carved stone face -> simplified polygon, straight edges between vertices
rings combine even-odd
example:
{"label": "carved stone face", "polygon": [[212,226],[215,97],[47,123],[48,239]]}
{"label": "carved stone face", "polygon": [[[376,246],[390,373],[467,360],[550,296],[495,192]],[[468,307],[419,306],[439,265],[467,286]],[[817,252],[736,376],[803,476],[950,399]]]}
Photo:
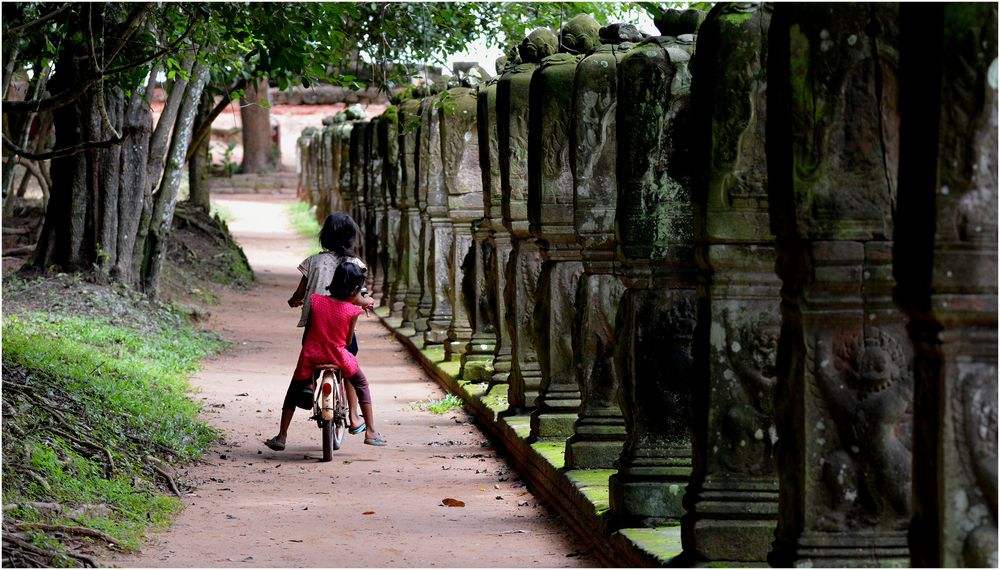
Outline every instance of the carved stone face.
{"label": "carved stone face", "polygon": [[600,43],[599,33],[600,25],[594,18],[587,14],[581,14],[569,20],[561,30],[561,49],[573,53],[586,53],[597,47]]}
{"label": "carved stone face", "polygon": [[531,32],[521,43],[518,50],[522,63],[538,63],[544,58],[557,52],[559,43],[557,38],[554,32],[546,28],[540,28]]}

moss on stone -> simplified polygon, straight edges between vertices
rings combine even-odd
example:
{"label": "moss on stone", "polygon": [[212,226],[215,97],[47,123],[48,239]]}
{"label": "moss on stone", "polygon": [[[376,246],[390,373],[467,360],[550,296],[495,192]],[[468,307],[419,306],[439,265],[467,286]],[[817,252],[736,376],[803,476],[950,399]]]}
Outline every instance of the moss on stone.
{"label": "moss on stone", "polygon": [[595,513],[599,515],[608,510],[610,506],[609,477],[617,471],[609,469],[595,469],[593,470],[572,470],[564,473],[567,478],[591,503],[594,507]]}
{"label": "moss on stone", "polygon": [[521,415],[517,416],[505,416],[503,420],[515,433],[519,437],[523,439],[527,438],[530,434],[530,416],[526,415]]}
{"label": "moss on stone", "polygon": [[508,396],[509,386],[505,384],[496,384],[485,394],[481,398],[482,403],[495,413],[499,413],[505,410],[509,407],[509,403]]}
{"label": "moss on stone", "polygon": [[720,19],[730,25],[737,27],[741,27],[748,21],[753,18],[754,14],[753,12],[733,12],[720,16]]}
{"label": "moss on stone", "polygon": [[[443,372],[452,378],[457,378],[459,375],[461,363],[457,361],[442,361],[437,364],[437,367]],[[442,348],[442,352],[441,361],[444,357]]]}
{"label": "moss on stone", "polygon": [[565,465],[565,439],[561,438],[555,438],[538,441],[530,445],[532,448],[556,469],[562,469]]}
{"label": "moss on stone", "polygon": [[459,382],[470,395],[474,397],[479,398],[485,393],[488,387],[488,384],[482,383],[476,383],[469,381],[463,381],[465,380]]}
{"label": "moss on stone", "polygon": [[431,345],[420,350],[423,355],[432,363],[436,365],[444,362],[445,352],[443,345]]}
{"label": "moss on stone", "polygon": [[382,318],[387,318],[390,313],[390,307],[386,305],[387,306],[381,306],[374,309],[374,313],[378,316]]}
{"label": "moss on stone", "polygon": [[665,564],[683,552],[681,541],[680,529],[679,525],[653,528],[629,528],[620,530],[619,534],[634,545],[638,549],[648,553],[661,563]]}

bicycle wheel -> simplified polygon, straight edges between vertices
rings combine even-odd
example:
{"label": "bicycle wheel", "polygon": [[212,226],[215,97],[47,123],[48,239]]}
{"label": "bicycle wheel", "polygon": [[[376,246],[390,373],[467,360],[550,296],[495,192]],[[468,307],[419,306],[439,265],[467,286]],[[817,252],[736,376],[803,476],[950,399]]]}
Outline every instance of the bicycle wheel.
{"label": "bicycle wheel", "polygon": [[333,388],[333,374],[326,370],[318,387],[317,408],[318,413],[317,418],[322,434],[322,448],[323,452],[322,461],[327,462],[332,461],[332,452],[340,447],[339,443],[335,442],[335,420],[329,410],[335,409],[333,404],[336,398]]}
{"label": "bicycle wheel", "polygon": [[330,429],[332,438],[331,443],[333,449],[338,450],[342,445],[347,428],[348,419],[346,408],[346,401],[342,381],[338,376],[337,381],[332,387],[332,398],[333,416],[330,422],[331,426]]}

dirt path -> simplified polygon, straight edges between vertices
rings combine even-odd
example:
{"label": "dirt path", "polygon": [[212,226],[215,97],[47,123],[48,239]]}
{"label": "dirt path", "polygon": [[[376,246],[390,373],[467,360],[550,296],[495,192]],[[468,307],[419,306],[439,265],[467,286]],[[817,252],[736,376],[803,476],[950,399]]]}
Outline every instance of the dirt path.
{"label": "dirt path", "polygon": [[[260,283],[252,291],[225,296],[214,311],[210,325],[237,346],[207,366],[192,382],[205,402],[207,419],[225,432],[225,443],[207,455],[204,461],[180,474],[196,488],[184,500],[186,507],[169,530],[152,535],[140,553],[107,562],[124,567],[531,567],[595,566],[591,556],[577,551],[575,538],[559,519],[538,504],[463,411],[441,416],[411,408],[411,402],[442,397],[443,392],[374,318],[359,323],[360,362],[372,384],[376,421],[391,445],[381,448],[363,445],[361,436],[349,436],[331,463],[320,463],[320,432],[300,409],[292,422],[286,452],[272,452],[261,442],[276,433],[279,408],[300,344],[301,330],[295,327],[299,313],[285,304],[299,277],[295,267],[310,247],[286,226],[284,208],[288,198],[237,195],[220,202],[233,216],[229,226],[246,251]],[[444,497],[465,501],[465,508],[441,506]]]}

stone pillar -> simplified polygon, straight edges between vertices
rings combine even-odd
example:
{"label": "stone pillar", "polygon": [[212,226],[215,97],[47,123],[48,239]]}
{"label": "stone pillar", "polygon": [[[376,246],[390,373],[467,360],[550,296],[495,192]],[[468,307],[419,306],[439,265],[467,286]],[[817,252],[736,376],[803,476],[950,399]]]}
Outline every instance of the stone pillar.
{"label": "stone pillar", "polygon": [[[400,221],[399,211],[396,206],[399,180],[398,163],[398,147],[396,127],[398,121],[397,107],[390,105],[379,118],[376,127],[378,153],[381,158],[381,185],[380,190],[381,202],[378,213],[381,223],[379,238],[379,256],[380,268],[383,275],[381,294],[381,306],[390,306],[390,315],[396,302],[395,295],[398,277],[398,251],[396,247]],[[401,304],[396,309],[397,314],[401,312]]]}
{"label": "stone pillar", "polygon": [[893,257],[897,304],[907,313],[914,350],[913,517],[909,529],[911,564],[915,567],[997,567],[997,278],[997,4],[942,4],[929,9],[902,4],[900,8],[901,107],[900,168]]}
{"label": "stone pillar", "polygon": [[[420,126],[418,131],[417,150],[419,157],[417,161],[418,176],[417,189],[417,204],[420,215],[419,233],[417,250],[417,278],[420,284],[420,294],[414,319],[415,330],[422,339],[428,328],[428,321],[433,303],[432,290],[429,284],[429,260],[432,259],[430,217],[427,210],[428,180],[431,160],[429,143],[430,131],[427,114],[434,114],[432,96],[426,96],[420,100]],[[414,233],[411,228],[411,238]]]}
{"label": "stone pillar", "polygon": [[439,120],[442,168],[442,184],[445,195],[452,239],[447,287],[451,316],[445,343],[446,360],[459,359],[465,352],[473,333],[471,318],[477,298],[474,290],[463,289],[463,273],[474,273],[473,222],[482,218],[482,183],[479,161],[478,140],[475,136],[476,123],[476,89],[469,87],[455,87],[444,92],[442,109],[437,110]]}
{"label": "stone pillar", "polygon": [[[476,128],[476,89],[469,87],[455,87],[442,94],[443,106],[437,110],[440,127],[442,170],[442,183],[450,222],[451,244],[448,279],[446,287],[451,311],[451,319],[445,343],[445,360],[456,360],[463,356],[473,335],[473,315],[478,298],[477,289],[467,285],[474,284],[475,252],[473,245],[472,223],[482,218],[482,183],[479,162],[478,139],[473,135]],[[465,282],[466,273],[471,281]]]}
{"label": "stone pillar", "polygon": [[[339,112],[334,116],[332,125],[330,127],[330,188],[329,209],[328,214],[334,212],[342,211],[344,205],[342,198],[340,185],[342,177],[343,144],[342,133],[346,116],[344,112]],[[325,219],[319,221],[321,225]]]}
{"label": "stone pillar", "polygon": [[892,301],[892,239],[899,155],[898,4],[775,4],[769,35],[767,81],[769,110],[766,129],[770,218],[776,238],[777,272],[782,282],[782,326],[778,349],[774,408],[778,437],[775,449],[780,486],[778,523],[769,562],[776,566],[864,566],[909,564],[906,534],[911,514],[912,351],[903,316]]}
{"label": "stone pillar", "polygon": [[322,118],[323,127],[318,130],[315,138],[318,152],[317,170],[318,180],[315,208],[315,217],[321,223],[329,212],[330,205],[329,196],[330,189],[329,185],[330,177],[329,173],[331,152],[329,144],[331,135],[332,115]]}
{"label": "stone pillar", "polygon": [[693,373],[693,336],[696,319],[696,269],[694,260],[693,219],[689,182],[688,131],[687,127],[690,86],[689,62],[693,48],[693,36],[650,38],[629,51],[619,64],[618,105],[618,203],[616,229],[619,251],[619,273],[627,290],[622,297],[616,324],[620,342],[615,360],[622,387],[622,411],[626,419],[627,439],[618,462],[619,472],[610,478],[610,501],[614,519],[625,526],[658,525],[683,515],[682,496],[691,471],[690,392]]}
{"label": "stone pillar", "polygon": [[[484,223],[479,227],[489,235],[479,251],[483,254],[476,260],[483,265],[485,285],[485,301],[482,305],[484,319],[494,331],[491,384],[507,384],[511,369],[511,341],[503,301],[507,284],[506,268],[511,254],[511,240],[510,233],[503,224],[499,141],[497,131],[497,79],[479,89],[477,112],[477,120],[480,155],[480,163],[483,181]],[[502,69],[498,69],[498,75],[502,73]]]}
{"label": "stone pillar", "polygon": [[401,169],[400,200],[401,220],[399,249],[401,260],[400,268],[401,278],[405,280],[405,289],[399,290],[404,302],[402,310],[402,328],[414,328],[417,317],[418,306],[422,292],[422,283],[418,276],[418,270],[421,254],[420,230],[421,226],[420,211],[417,198],[418,190],[419,130],[421,99],[413,98],[403,101],[400,106],[399,121],[400,127],[399,140]]}
{"label": "stone pillar", "polygon": [[317,166],[318,160],[316,156],[318,152],[318,148],[315,141],[318,135],[319,130],[315,127],[307,127],[303,129],[302,134],[299,139],[302,182],[299,198],[311,205],[314,204],[314,198],[318,184],[317,177]]}
{"label": "stone pillar", "polygon": [[580,395],[572,344],[572,330],[576,312],[575,293],[583,268],[580,248],[575,238],[573,177],[570,165],[570,140],[573,118],[573,99],[576,68],[582,56],[559,52],[542,60],[531,81],[529,108],[529,140],[528,213],[531,235],[536,238],[543,261],[533,319],[537,344],[537,353],[542,375],[537,406],[531,417],[531,435],[533,439],[548,437],[567,437],[572,435],[580,404]]}
{"label": "stone pillar", "polygon": [[574,221],[577,242],[581,249],[584,272],[580,279],[576,293],[576,321],[572,327],[577,379],[581,395],[580,413],[566,446],[566,467],[574,469],[611,469],[620,453],[626,436],[625,422],[618,401],[620,385],[613,362],[617,340],[615,325],[619,303],[624,287],[614,272],[615,237],[614,230],[618,184],[615,176],[617,151],[616,121],[617,99],[617,63],[625,53],[634,46],[630,43],[601,45],[577,66],[572,113],[576,116],[571,154],[575,198]]}
{"label": "stone pillar", "polygon": [[757,4],[723,4],[713,10],[699,30],[692,91],[692,157],[696,164],[693,189],[700,265],[707,279],[699,291],[700,308],[695,350],[697,355],[693,399],[694,471],[684,499],[688,514],[681,523],[684,548],[702,560],[765,562],[777,524],[778,484],[773,464],[773,447],[777,437],[773,409],[774,370],[780,324],[780,283],[774,272],[774,245],[769,223],[765,146],[766,44],[771,9]]}
{"label": "stone pillar", "polygon": [[427,139],[427,213],[428,217],[427,234],[428,239],[425,284],[430,294],[431,305],[427,321],[427,330],[424,335],[425,344],[444,344],[448,339],[448,330],[451,324],[452,308],[449,296],[451,266],[452,224],[448,217],[448,199],[444,185],[443,174],[440,115],[438,107],[443,98],[441,93],[426,99],[422,119],[422,138]]}
{"label": "stone pillar", "polygon": [[507,282],[504,303],[512,346],[512,366],[508,399],[511,412],[534,408],[541,383],[541,369],[538,361],[534,314],[538,281],[542,260],[536,241],[530,232],[527,214],[528,184],[529,88],[538,63],[542,58],[555,53],[558,43],[552,30],[540,29],[532,32],[522,43],[519,49],[522,62],[504,72],[497,84],[497,130],[499,145],[503,221],[512,238],[512,251],[506,268]]}
{"label": "stone pillar", "polygon": [[[358,224],[362,228],[364,220],[359,214],[359,201],[363,200],[362,193],[364,182],[364,145],[366,121],[353,121],[350,133],[349,151],[350,159],[350,175],[349,184],[344,195],[347,212]],[[363,254],[364,238],[358,243],[359,255]]]}
{"label": "stone pillar", "polygon": [[368,267],[367,285],[373,297],[380,299],[384,275],[379,261],[380,249],[380,237],[382,226],[379,212],[382,203],[381,190],[382,159],[378,151],[377,136],[377,118],[366,123],[364,137],[365,151],[364,182],[361,194],[363,201],[359,202],[360,211],[364,246],[363,258]]}
{"label": "stone pillar", "polygon": [[338,210],[345,213],[350,212],[352,206],[350,198],[351,168],[351,133],[353,129],[353,121],[345,121],[340,125],[337,135],[339,143],[340,159],[340,168],[338,188],[340,203]]}

